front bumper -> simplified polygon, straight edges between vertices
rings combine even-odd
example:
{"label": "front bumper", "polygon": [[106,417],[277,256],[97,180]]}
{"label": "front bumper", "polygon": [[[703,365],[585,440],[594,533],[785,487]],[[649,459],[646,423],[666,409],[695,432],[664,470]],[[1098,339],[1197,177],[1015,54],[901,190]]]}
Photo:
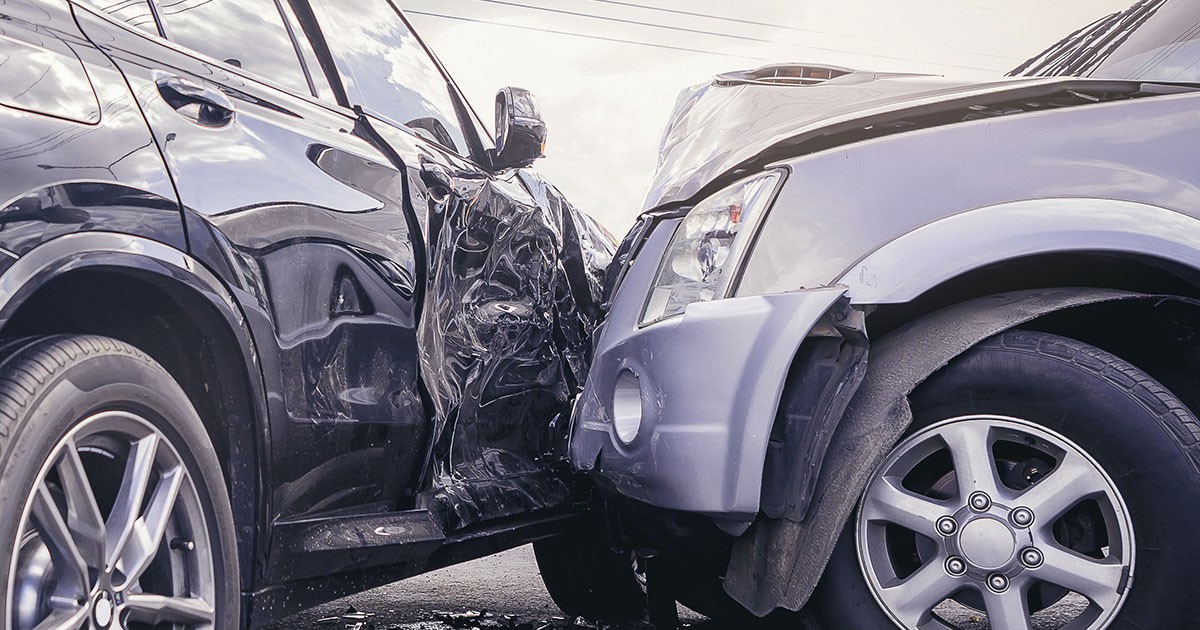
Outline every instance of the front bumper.
{"label": "front bumper", "polygon": [[683,315],[641,328],[639,318],[664,249],[674,230],[673,221],[662,224],[650,235],[617,291],[610,314],[601,334],[587,384],[575,411],[570,452],[574,467],[600,476],[621,495],[663,508],[707,514],[725,521],[749,521],[759,511],[764,460],[781,393],[797,349],[819,319],[846,293],[842,286],[783,294],[734,298],[690,305]]}

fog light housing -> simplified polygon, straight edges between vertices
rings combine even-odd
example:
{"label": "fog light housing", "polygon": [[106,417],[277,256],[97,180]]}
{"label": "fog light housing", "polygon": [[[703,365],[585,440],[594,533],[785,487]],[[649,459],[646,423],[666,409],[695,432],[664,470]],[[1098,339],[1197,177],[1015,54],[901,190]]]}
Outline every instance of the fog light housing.
{"label": "fog light housing", "polygon": [[617,438],[625,445],[632,443],[640,433],[643,419],[643,413],[641,389],[638,376],[629,369],[622,369],[618,374],[615,381],[612,406],[613,412],[613,423]]}

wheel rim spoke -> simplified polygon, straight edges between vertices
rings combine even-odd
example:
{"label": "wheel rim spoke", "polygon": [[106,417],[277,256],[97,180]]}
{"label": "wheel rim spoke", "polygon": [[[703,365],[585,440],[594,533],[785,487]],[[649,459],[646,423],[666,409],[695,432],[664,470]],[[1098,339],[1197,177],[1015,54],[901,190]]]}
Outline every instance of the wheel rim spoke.
{"label": "wheel rim spoke", "polygon": [[80,552],[88,566],[102,570],[105,560],[105,525],[85,469],[81,460],[74,440],[69,439],[64,442],[63,454],[57,468],[65,492],[67,507],[67,524]]}
{"label": "wheel rim spoke", "polygon": [[935,607],[955,592],[960,586],[958,582],[945,573],[942,567],[943,559],[939,557],[927,563],[907,578],[883,589],[883,594],[888,600],[896,615],[911,627],[917,627],[928,621]]}
{"label": "wheel rim spoke", "polygon": [[1026,594],[1023,589],[1014,584],[1005,593],[996,593],[989,590],[983,589],[984,601],[990,627],[999,630],[1027,630],[1031,629],[1031,623]]}
{"label": "wheel rim spoke", "polygon": [[71,532],[44,480],[35,492],[32,508],[32,514],[35,520],[35,526],[46,544],[55,563],[64,568],[77,586],[80,594],[86,594],[89,589],[89,576],[86,563],[77,546]]}
{"label": "wheel rim spoke", "polygon": [[79,607],[66,610],[57,610],[53,612],[44,620],[37,625],[34,630],[79,630],[87,620],[89,612],[86,607]]}
{"label": "wheel rim spoke", "polygon": [[153,464],[157,452],[159,437],[153,434],[133,443],[120,489],[106,528],[106,535],[108,556],[107,563],[108,567],[114,567],[124,554],[127,543],[133,535],[136,522],[140,515],[140,509],[149,486],[153,470]]}
{"label": "wheel rim spoke", "polygon": [[936,523],[939,518],[953,512],[952,509],[926,497],[912,493],[900,486],[900,480],[892,477],[884,477],[868,492],[863,505],[863,518],[869,521],[884,521],[930,537],[936,537]]}
{"label": "wheel rim spoke", "polygon": [[1023,505],[1030,508],[1036,513],[1043,524],[1049,525],[1078,503],[1086,498],[1104,493],[1107,485],[1094,466],[1078,455],[1067,454],[1049,474],[1025,491],[1018,500]]}
{"label": "wheel rim spoke", "polygon": [[125,605],[130,620],[148,624],[173,623],[185,623],[200,624],[213,622],[215,615],[214,607],[203,599],[144,594],[128,594]]}
{"label": "wheel rim spoke", "polygon": [[180,489],[186,477],[183,467],[178,465],[172,469],[162,472],[143,516],[135,520],[132,533],[127,540],[118,565],[129,582],[140,577],[158,552],[171,514]]}
{"label": "wheel rim spoke", "polygon": [[[1134,567],[1134,531],[1118,487],[1095,460],[1067,437],[1029,421],[1003,416],[974,415],[952,418],[927,426],[897,445],[868,486],[860,504],[855,535],[859,563],[874,598],[897,625],[906,630],[942,629],[949,620],[939,617],[941,603],[965,590],[978,592],[980,600],[967,606],[983,608],[993,629],[1031,630],[1034,619],[1030,609],[1030,588],[1041,585],[1065,589],[1091,602],[1087,607],[1047,601],[1048,616],[1075,630],[1096,630],[1110,625],[1125,597],[1118,590]],[[1079,517],[1094,520],[1106,535],[1094,541],[1110,558],[1096,559],[1068,549],[1053,536],[1055,526],[1082,501],[1091,502]],[[1000,470],[1032,475],[1044,460],[1056,462],[1050,471],[1022,492],[1002,484]]]}
{"label": "wheel rim spoke", "polygon": [[960,500],[965,501],[974,492],[984,492],[994,499],[999,496],[999,485],[997,475],[997,469],[991,453],[990,428],[986,423],[962,422],[949,426],[940,434],[950,452],[957,480]]}
{"label": "wheel rim spoke", "polygon": [[1125,568],[1120,562],[1093,559],[1059,547],[1050,545],[1043,547],[1044,564],[1034,571],[1034,575],[1041,580],[1073,591],[1085,597],[1101,608],[1107,610],[1119,599],[1118,591]]}

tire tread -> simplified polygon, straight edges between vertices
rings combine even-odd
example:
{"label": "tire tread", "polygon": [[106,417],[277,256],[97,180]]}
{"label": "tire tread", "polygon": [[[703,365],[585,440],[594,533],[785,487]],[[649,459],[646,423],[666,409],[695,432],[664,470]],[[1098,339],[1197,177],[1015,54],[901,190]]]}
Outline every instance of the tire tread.
{"label": "tire tread", "polygon": [[[1066,362],[1095,375],[1122,389],[1158,418],[1163,427],[1175,437],[1193,463],[1200,462],[1200,421],[1179,399],[1162,385],[1135,366],[1105,351],[1072,339],[1018,329],[1008,331],[979,343],[978,348],[994,347],[1025,352],[1032,352],[1050,359]],[[1195,468],[1200,475],[1200,465]]]}
{"label": "tire tread", "polygon": [[55,335],[56,336],[12,338],[0,341],[0,453],[4,452],[17,424],[36,400],[42,387],[53,379],[55,374],[94,355],[115,352],[119,352],[142,361],[151,366],[158,366],[149,356],[129,344],[101,336]]}

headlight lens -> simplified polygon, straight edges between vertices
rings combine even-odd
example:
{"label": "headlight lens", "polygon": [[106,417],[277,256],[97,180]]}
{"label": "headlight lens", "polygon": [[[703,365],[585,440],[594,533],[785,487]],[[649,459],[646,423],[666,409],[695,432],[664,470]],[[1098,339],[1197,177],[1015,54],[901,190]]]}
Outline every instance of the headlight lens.
{"label": "headlight lens", "polygon": [[646,325],[682,313],[688,304],[725,297],[756,225],[767,208],[783,175],[782,171],[771,171],[739,182],[711,196],[694,207],[680,224],[663,259],[642,317],[642,324]]}

